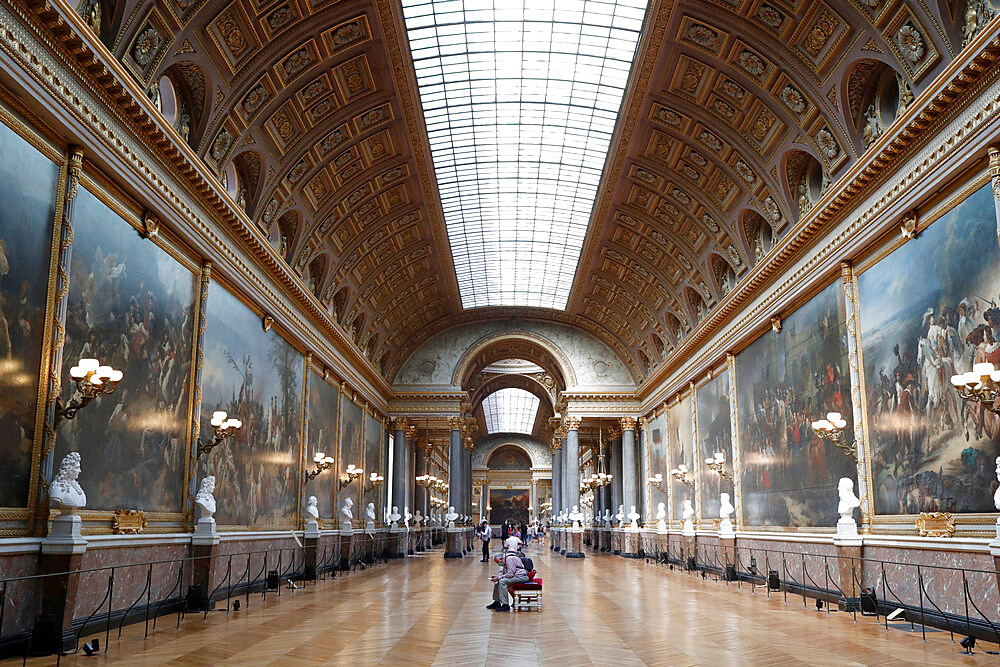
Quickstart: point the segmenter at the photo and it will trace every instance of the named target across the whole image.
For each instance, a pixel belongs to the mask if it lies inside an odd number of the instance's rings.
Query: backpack
[[[519,556],[526,571],[530,572],[530,571],[534,570],[533,562],[531,558],[524,556]]]

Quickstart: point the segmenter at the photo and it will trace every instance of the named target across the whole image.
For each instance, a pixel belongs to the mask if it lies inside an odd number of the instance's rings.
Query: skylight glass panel
[[[539,405],[539,398],[525,390],[517,388],[504,388],[496,391],[485,398],[482,405],[488,433],[518,433],[531,434]]]
[[[555,0],[498,2],[481,0],[403,0],[403,10],[448,234],[464,308],[501,305],[534,306],[565,309],[637,45],[647,4],[646,0]]]

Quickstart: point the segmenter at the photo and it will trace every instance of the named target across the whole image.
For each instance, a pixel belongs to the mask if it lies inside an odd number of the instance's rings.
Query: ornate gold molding
[[[920,536],[933,537],[953,537],[956,529],[954,516],[949,512],[923,512],[918,517],[916,521],[916,527]]]
[[[126,534],[138,535],[144,531],[147,525],[147,520],[143,511],[132,509],[119,509],[114,512],[112,531],[115,535]]]
[[[568,416],[564,418],[564,428],[568,431],[579,430],[581,419],[579,416]]]

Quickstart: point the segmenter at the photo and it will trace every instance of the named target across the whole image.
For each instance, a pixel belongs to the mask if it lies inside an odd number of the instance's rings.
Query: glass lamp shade
[[[78,363],[78,367],[85,372],[95,372],[99,369],[100,365],[99,360],[92,358],[81,358]]]

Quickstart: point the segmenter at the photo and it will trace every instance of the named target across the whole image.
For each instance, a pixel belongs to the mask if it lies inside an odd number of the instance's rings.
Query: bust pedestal
[[[461,528],[450,527],[446,529],[446,545],[444,558],[448,559],[459,558],[463,558],[462,536],[463,532]]]
[[[640,532],[638,528],[634,528],[629,524],[623,531],[623,556],[626,558],[637,558],[639,547]]]
[[[569,540],[568,541],[567,549],[564,555],[568,558],[584,558],[583,548],[583,527],[572,527],[567,530]]]
[[[355,546],[358,541],[352,526],[349,522],[343,521],[339,531],[340,557],[337,569],[340,571],[349,571],[352,561],[357,561]]]
[[[735,534],[733,524],[729,518],[725,518],[720,521],[719,535],[720,539],[728,538],[729,539],[735,538]]]
[[[392,558],[399,558],[405,555],[405,546],[404,542],[405,538],[405,531],[397,525],[393,525],[389,530],[390,553]]]
[[[317,577],[317,556],[319,544],[320,534],[318,522],[315,518],[306,521],[303,537],[303,578],[307,580],[315,580]]]
[[[83,556],[87,547],[87,542],[81,535],[82,522],[75,508],[63,508],[59,516],[52,520],[49,535],[42,542],[39,574],[49,574],[41,580],[41,612],[31,637],[31,650],[33,654],[42,655],[73,650],[76,643],[75,631],[72,626],[80,576],[66,573],[81,569]]]
[[[690,518],[683,521],[682,534],[686,537],[695,537],[695,531],[693,522]]]

